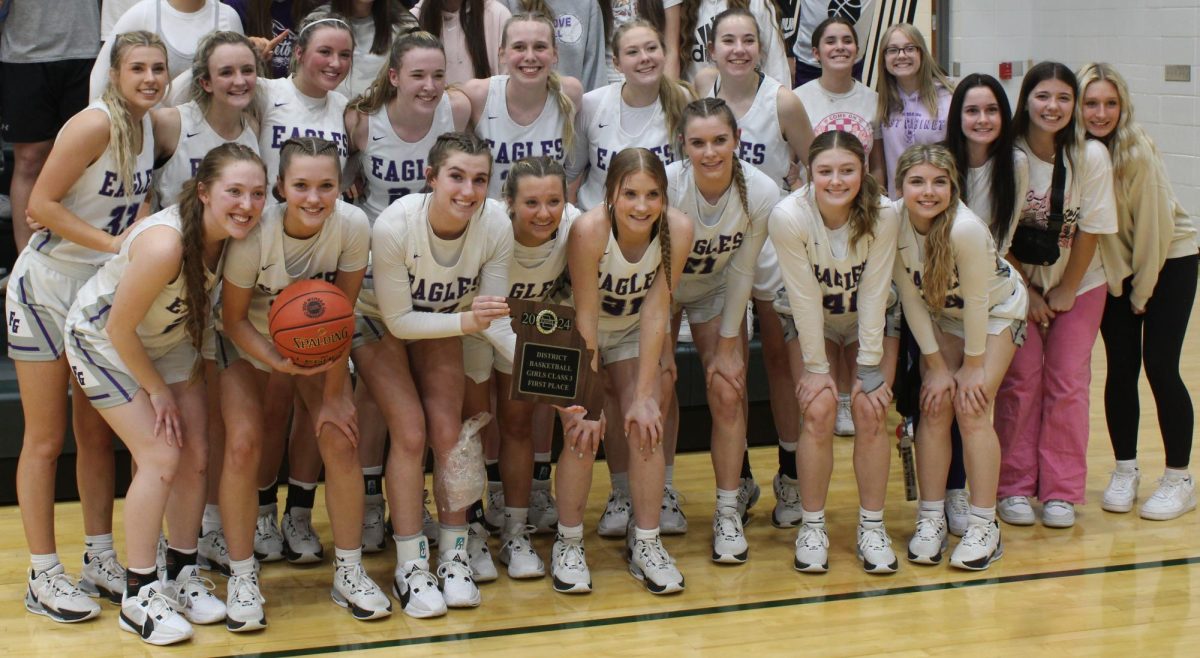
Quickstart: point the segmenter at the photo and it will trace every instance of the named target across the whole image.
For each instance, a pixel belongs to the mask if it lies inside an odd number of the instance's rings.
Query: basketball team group
[[[1197,283],[1196,229],[1174,195],[1158,149],[1136,121],[1127,82],[1110,65],[1042,62],[1026,71],[1012,109],[1002,83],[986,73],[947,79],[917,28],[901,22],[879,30],[874,89],[858,81],[872,16],[826,11],[826,2],[780,2],[800,18],[782,30],[775,0],[427,0],[411,10],[388,0],[335,0],[310,12],[297,1],[140,0],[123,14],[80,75],[91,78],[90,105],[65,113],[27,198],[14,199],[20,254],[6,285],[7,347],[18,377],[26,427],[16,483],[31,560],[25,608],[61,623],[92,619],[108,599],[122,628],[157,646],[191,639],[194,625],[223,623],[232,633],[266,629],[270,595],[258,578],[266,562],[333,562],[331,601],[362,621],[402,612],[420,619],[482,604],[481,581],[541,577],[563,595],[590,593],[589,533],[625,539],[629,573],[654,595],[682,592],[686,581],[660,537],[689,530],[672,477],[680,421],[675,354],[681,331],[700,357],[711,419],[712,515],[700,532],[717,564],[751,560],[743,525],[762,494],[746,454],[749,338],[762,353],[779,444],[771,524],[795,532],[794,570],[826,573],[832,552],[852,554],[869,574],[945,567],[982,571],[1004,554],[1003,524],[1070,528],[1085,501],[1092,350],[1099,333],[1106,347],[1105,413],[1115,461],[1100,507],[1167,522],[1197,506],[1189,462],[1194,418],[1178,365]],[[510,400],[515,344],[509,300],[569,304],[605,390],[603,410]],[[354,334],[334,359],[310,366],[276,349],[268,319],[303,323],[305,309],[271,311],[281,291],[307,279],[331,284],[354,304]],[[86,549],[79,579],[68,574],[54,547],[54,476],[69,417],[74,427]],[[915,438],[919,504],[913,527],[889,531],[883,521],[896,436],[886,420],[894,402]],[[825,520],[836,436],[852,436],[859,519],[854,537],[829,532]],[[1145,365],[1167,456],[1158,484],[1139,482],[1137,377]],[[29,38],[29,11],[98,11],[94,2],[10,0],[4,43]],[[113,545],[114,435],[129,449],[136,469],[124,501],[123,553]],[[585,515],[600,447],[612,482],[602,516]],[[361,561],[393,543],[394,580],[375,583]],[[5,58],[4,94],[50,89]],[[478,436],[485,463],[458,469],[453,454]],[[314,531],[313,509],[320,479],[331,538]],[[13,116],[4,103],[4,131],[54,112]],[[288,484],[282,516],[276,478],[286,457]],[[535,533],[555,534],[549,555],[534,550]],[[222,598],[205,571],[228,576]],[[563,438],[551,486],[555,429]]]

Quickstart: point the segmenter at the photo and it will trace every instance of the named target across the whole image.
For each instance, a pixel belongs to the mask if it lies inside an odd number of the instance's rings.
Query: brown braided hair
[[[615,201],[625,181],[630,175],[641,172],[652,177],[659,189],[663,202],[663,211],[651,231],[651,241],[657,236],[660,242],[661,266],[665,274],[669,291],[673,290],[670,231],[666,212],[669,208],[668,195],[668,184],[665,167],[660,159],[648,149],[637,147],[631,147],[623,150],[613,157],[609,164],[605,185],[606,209],[614,238],[618,236],[618,224],[615,212]]]
[[[728,126],[736,142],[738,128],[735,116],[724,99],[710,97],[693,100],[684,108],[679,138],[680,144],[685,144],[687,128],[690,121],[694,119],[713,117],[721,118]],[[748,203],[748,194],[744,170],[736,154],[736,143],[735,144],[731,174],[733,184],[737,190],[742,208],[747,218],[751,216]]]
[[[843,150],[853,154],[860,163],[862,175],[859,191],[852,204],[849,213],[850,239],[853,244],[865,237],[873,237],[875,227],[879,214],[879,201],[883,191],[881,184],[868,173],[867,156],[860,140],[848,132],[832,130],[817,136],[810,147],[806,164],[809,172],[813,171],[813,163],[820,154],[834,150]]]

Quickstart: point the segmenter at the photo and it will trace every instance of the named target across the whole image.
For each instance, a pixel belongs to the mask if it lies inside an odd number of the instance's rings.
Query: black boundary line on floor
[[[234,654],[229,658],[286,658],[297,656],[369,650],[451,642],[599,627],[746,611],[862,599],[991,585],[996,585],[1150,569],[1200,564],[1200,556],[1039,573],[1011,575],[999,577],[859,591],[687,609],[637,615],[628,615],[588,620],[437,635],[298,649],[245,654]],[[404,614],[398,608],[395,614]]]

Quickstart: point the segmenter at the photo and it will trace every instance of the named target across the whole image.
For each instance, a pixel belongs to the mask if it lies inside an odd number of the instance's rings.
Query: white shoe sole
[[[994,552],[983,562],[976,561],[975,564],[972,564],[955,560],[953,556],[951,557],[950,566],[960,569],[972,571],[979,571],[986,570],[990,565],[1003,557],[1003,542],[1001,541]]]
[[[48,609],[36,602],[31,602],[27,596],[25,602],[25,606],[28,612],[38,615],[44,616],[56,622],[63,623],[76,623],[86,621],[94,618],[100,615],[101,611],[98,607],[91,611],[81,612],[82,616],[75,617],[71,616],[63,616],[62,613]]]
[[[1101,507],[1103,510],[1115,513],[1126,513],[1131,512],[1137,500],[1135,498],[1127,502],[1117,502],[1102,500]]]
[[[683,578],[677,583],[672,582],[664,585],[657,584],[645,576],[641,569],[632,562],[629,563],[629,572],[634,578],[643,583],[647,590],[656,595],[664,595],[678,593],[683,591],[685,587],[685,582]]]
[[[557,577],[552,577],[553,585],[553,589],[557,592],[567,594],[586,594],[592,592],[592,585],[590,580],[585,583],[576,583],[574,584],[559,580]]]
[[[424,610],[407,605],[407,597],[403,596],[393,582],[393,594],[395,599],[401,603],[403,612],[408,616],[419,619],[423,619],[439,617],[447,614],[447,609],[444,607],[440,609],[432,610]]]
[[[351,602],[343,595],[335,589],[331,589],[330,592],[332,600],[341,607],[348,609],[353,617],[358,620],[363,621],[379,619],[390,616],[392,613],[390,602],[387,608],[374,610],[370,610],[359,607]]]
[[[1195,509],[1198,505],[1194,497],[1192,500],[1179,511],[1165,512],[1157,512],[1145,510],[1144,507],[1140,512],[1140,517],[1144,519],[1151,520],[1163,521],[1175,519],[1184,514]]]
[[[119,626],[121,629],[136,635],[142,639],[146,643],[158,646],[167,646],[188,640],[192,638],[193,634],[190,628],[186,634],[178,636],[161,636],[156,637],[153,629],[148,637],[131,623],[122,612],[119,617]]]
[[[250,632],[267,628],[267,624],[264,610],[264,616],[258,619],[253,619],[245,621],[237,621],[226,615],[226,628],[231,632],[239,633],[240,632]]]

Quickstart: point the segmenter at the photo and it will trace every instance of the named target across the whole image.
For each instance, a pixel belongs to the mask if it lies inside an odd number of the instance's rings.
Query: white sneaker
[[[150,644],[164,646],[188,640],[193,636],[193,629],[186,619],[176,611],[171,600],[161,592],[162,586],[157,580],[142,587],[137,596],[132,598],[123,597],[119,621],[120,628],[137,635]]]
[[[610,494],[604,511],[598,522],[597,532],[602,537],[625,537],[630,518],[632,504],[628,493],[614,489]]]
[[[914,533],[908,545],[907,559],[912,563],[933,565],[941,563],[944,551],[948,548],[948,532],[946,519],[943,515],[935,518],[918,516]]]
[[[530,525],[534,527],[536,534],[555,532],[558,521],[558,514],[556,502],[551,492],[549,480],[534,480],[531,491],[528,516]]]
[[[1031,525],[1037,520],[1029,498],[1025,496],[1008,496],[1000,499],[997,504],[997,514],[1002,521],[1011,525],[1022,526]]]
[[[46,616],[55,621],[63,623],[72,623],[84,621],[99,616],[101,608],[66,575],[64,567],[61,563],[36,575],[31,570],[28,579],[25,606],[29,612]]]
[[[1180,478],[1160,478],[1158,487],[1154,493],[1141,507],[1140,516],[1145,519],[1152,520],[1171,520],[1195,508],[1197,504],[1194,479],[1190,475]]]
[[[1140,482],[1140,472],[1136,468],[1130,471],[1114,470],[1111,474],[1110,481],[1103,494],[1101,505],[1102,509],[1112,512],[1123,513],[1131,511],[1137,499],[1137,495]]]
[[[331,595],[334,602],[341,607],[349,609],[354,618],[360,620],[372,620],[390,616],[392,612],[391,602],[386,595],[370,577],[361,563],[339,566],[335,570]]]
[[[469,525],[467,547],[468,563],[471,569],[473,578],[477,582],[489,582],[498,579],[498,573],[491,555],[487,542],[489,535],[487,529],[478,523]]]
[[[688,526],[686,517],[680,507],[681,494],[671,485],[666,485],[664,489],[660,517],[660,533],[666,535],[685,534]]]
[[[215,530],[204,534],[198,539],[197,564],[202,569],[218,572],[227,577],[230,573],[228,550],[222,530]]]
[[[944,507],[950,534],[961,537],[967,528],[970,512],[969,492],[965,489],[947,489],[945,492]]]
[[[749,510],[753,508],[757,503],[761,496],[761,488],[752,477],[740,479],[737,499],[738,503],[738,513],[743,525],[749,522]]]
[[[362,526],[362,549],[364,553],[374,553],[382,551],[386,546],[386,509],[383,500],[367,502],[364,506],[364,510]]]
[[[503,528],[505,499],[502,484],[497,482],[487,482],[486,502],[484,516],[484,523],[488,533],[497,534]]]
[[[467,561],[467,556],[461,553],[442,554],[437,572],[446,605],[451,608],[476,607],[481,604],[481,594],[472,577],[472,571]]]
[[[950,565],[957,568],[976,571],[987,569],[991,563],[1001,558],[1003,554],[1003,546],[1001,541],[999,525],[996,521],[984,524],[973,524],[969,526],[962,539],[951,555]]]
[[[120,604],[124,597],[126,575],[124,567],[119,563],[115,551],[110,549],[102,552],[96,557],[89,559],[89,555],[85,552],[83,556],[83,565],[81,577],[79,583],[79,589],[89,596],[94,597],[102,597],[114,603]]]
[[[200,575],[197,565],[188,565],[183,567],[175,581],[168,581],[163,587],[162,593],[174,603],[177,610],[181,612],[190,623],[203,625],[220,622],[226,618],[226,604],[212,593],[216,586],[211,580]]]
[[[259,587],[257,573],[253,573],[246,575],[234,575],[230,577],[227,586],[226,611],[226,628],[233,632],[240,632],[256,630],[266,628],[267,624],[263,607],[265,599],[261,594]]]
[[[857,529],[857,557],[862,561],[864,570],[868,573],[875,574],[888,574],[896,572],[898,568],[898,560],[892,547],[892,542],[883,524],[873,528],[866,528],[860,523]]]
[[[400,602],[403,610],[408,616],[416,618],[429,618],[445,615],[447,611],[446,603],[426,560],[421,559],[407,562],[395,571],[393,585],[393,594]]]
[[[824,527],[808,524],[800,524],[795,543],[794,568],[798,571],[810,573],[824,573],[828,571],[828,550],[829,542],[827,533]]]
[[[714,514],[712,525],[713,531],[713,545],[711,558],[715,563],[740,564],[748,559],[748,545],[744,532],[742,520],[736,508],[718,508]]]
[[[629,563],[630,573],[645,585],[650,592],[656,594],[666,594],[682,592],[685,586],[684,578],[663,545],[660,536],[650,540],[634,540]]]
[[[801,522],[803,511],[797,480],[777,472],[773,480],[773,487],[776,500],[776,504],[772,514],[772,525],[777,528],[788,528],[797,527]]]
[[[284,513],[281,526],[283,538],[283,549],[288,561],[294,564],[301,564],[318,562],[323,559],[323,547],[312,525],[312,509],[295,507]]]
[[[256,523],[253,553],[260,562],[269,562],[283,560],[284,539],[278,523],[277,505],[273,504],[264,506],[259,506],[259,512]]]
[[[552,548],[552,564],[551,568],[553,585],[554,589],[561,593],[590,593],[592,585],[589,570],[586,560],[583,539],[567,539],[557,536]]]
[[[439,526],[433,518],[428,509],[430,499],[428,490],[424,490],[423,505],[422,504],[423,521],[422,532],[426,537],[428,544],[430,548],[436,548],[438,544]]]
[[[531,524],[517,529],[515,533],[503,537],[503,545],[499,556],[501,563],[507,565],[509,578],[522,579],[540,578],[544,576],[545,572],[544,564],[531,545],[530,534],[535,530]]]
[[[855,435],[855,431],[852,414],[850,399],[839,397],[834,429],[834,434],[843,437],[850,437]]]
[[[1069,528],[1073,526],[1075,522],[1075,514],[1074,505],[1068,501],[1054,499],[1045,502],[1042,511],[1042,522],[1045,527],[1056,528]]]

